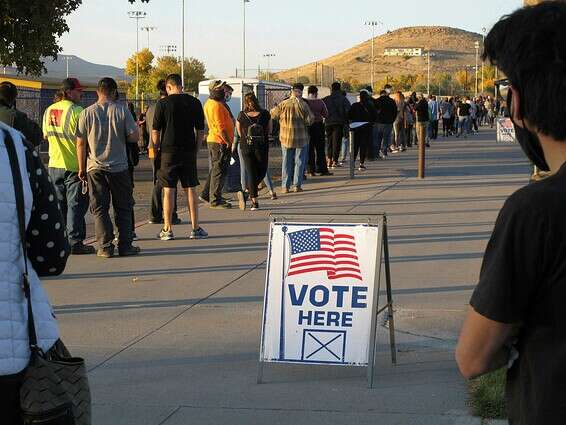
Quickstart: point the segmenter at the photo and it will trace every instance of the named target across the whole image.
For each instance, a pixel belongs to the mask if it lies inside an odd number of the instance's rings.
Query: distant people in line
[[[116,102],[118,87],[114,79],[105,77],[99,81],[97,91],[98,99],[96,103],[83,110],[80,115],[77,132],[77,148],[79,171],[79,178],[88,185],[90,197],[91,211],[94,217],[96,238],[98,245],[97,256],[108,258],[114,256],[114,231],[109,211],[112,202],[117,230],[118,255],[123,256],[138,255],[140,248],[132,245],[133,229],[132,217],[133,203],[132,184],[128,168],[127,143],[137,144],[138,130],[136,123],[126,106]]]
[[[451,133],[451,120],[453,113],[453,106],[451,102],[448,98],[443,98],[439,105],[439,114],[442,120],[442,125],[443,137],[448,137]]]
[[[43,139],[41,129],[37,123],[30,119],[28,117],[25,113],[17,109],[16,104],[18,93],[17,87],[13,83],[6,81],[0,83],[0,121],[13,128],[21,132],[29,143],[36,147],[40,145]]]
[[[394,139],[393,148],[397,150],[405,151],[406,149],[405,133],[404,129],[405,121],[405,97],[401,91],[397,91],[393,96],[393,100],[395,101],[397,108],[397,115],[393,125],[394,135]]]
[[[315,85],[308,86],[308,97],[306,100],[310,108],[314,115],[314,122],[309,128],[309,136],[310,138],[307,171],[310,176],[315,176],[317,172],[322,176],[329,176],[333,174],[329,172],[326,155],[325,136],[325,127],[324,120],[328,118],[328,110],[324,101],[318,98],[318,89]]]
[[[72,255],[92,254],[96,251],[93,246],[83,244],[86,237],[86,225],[85,218],[89,205],[89,196],[87,191],[83,191],[84,184],[79,177],[79,165],[77,153],[77,129],[80,116],[83,108],[80,104],[83,89],[78,79],[74,78],[66,78],[63,82],[55,97],[55,102],[45,110],[43,117],[43,134],[49,145],[49,175],[54,186],[63,217],[71,250]]]
[[[331,84],[331,94],[323,99],[328,111],[328,116],[325,121],[325,127],[327,142],[327,168],[333,169],[339,166],[339,158],[342,144],[342,140],[345,133],[344,129],[348,122],[348,116],[350,107],[350,103],[346,97],[342,92],[341,85],[338,81]]]
[[[376,118],[377,111],[376,111],[371,97],[369,91],[364,89],[360,91],[357,102],[352,105],[349,114],[350,124],[354,134],[354,155],[353,160],[356,161],[359,152],[360,157],[359,162],[359,170],[362,171],[366,170],[365,161],[368,149],[372,139],[373,124]]]
[[[161,150],[156,150],[151,133],[147,150],[149,159],[152,165],[153,186],[150,213],[149,223],[163,224],[163,186],[157,176],[161,161]],[[146,125],[150,134],[152,130],[157,102],[148,107],[146,114]],[[167,97],[166,84],[164,79],[160,79],[155,87],[159,93],[159,100]],[[175,196],[171,225],[177,225],[182,223],[177,214],[177,196]],[[163,133],[162,131],[159,138],[163,139]]]
[[[152,125],[152,136],[154,148],[160,151],[160,165],[158,173],[158,178],[163,189],[163,212],[164,224],[158,236],[161,240],[166,241],[174,239],[172,219],[176,195],[176,189],[179,182],[186,192],[192,229],[189,235],[189,239],[202,239],[208,237],[208,233],[199,225],[198,212],[198,199],[197,188],[199,184],[197,166],[197,157],[198,149],[204,138],[204,115],[203,108],[199,100],[183,91],[181,76],[177,74],[169,74],[166,79],[166,88],[167,96],[160,99],[157,103]]]
[[[244,96],[243,105],[243,109],[238,116],[236,124],[239,137],[240,151],[242,152],[243,162],[241,166],[245,168],[246,174],[247,191],[249,195],[251,203],[251,211],[259,210],[258,193],[258,186],[265,177],[268,169],[269,151],[269,135],[272,130],[272,123],[269,111],[262,109],[257,98],[254,93],[248,93]],[[246,207],[244,199],[244,209]]]
[[[388,152],[397,153],[399,150],[394,147],[390,147],[393,128],[393,124],[397,118],[398,112],[397,105],[394,100],[389,97],[391,90],[391,86],[387,85],[380,93],[379,97],[373,101],[377,112],[375,128],[374,150],[377,160],[381,151],[382,157],[387,157]]]
[[[290,97],[280,103],[271,110],[271,117],[279,122],[280,128],[280,139],[283,157],[282,166],[282,189],[283,193],[289,193],[292,187],[294,192],[303,192],[302,186],[305,168],[308,155],[308,151],[309,137],[308,128],[314,121],[314,115],[311,111],[308,105],[302,97],[304,88],[304,84],[297,83],[293,85]]]
[[[469,130],[470,110],[471,108],[468,102],[470,100],[466,97],[457,104],[458,125],[458,133],[456,137],[464,136],[462,137],[467,138]]]
[[[422,93],[418,93],[417,98],[418,100],[415,107],[416,115],[416,128],[417,138],[419,146],[424,144],[427,148],[430,146],[427,140],[427,134],[430,116],[429,113],[429,106],[427,101],[425,97]]]
[[[437,140],[438,136],[439,123],[440,115],[439,105],[437,101],[436,96],[430,94],[428,99],[429,109],[429,117],[430,115],[429,123],[429,127],[428,136],[429,140]]]
[[[200,195],[200,199],[210,204],[210,208],[224,209],[228,209],[233,206],[221,197],[226,175],[233,149],[235,126],[234,120],[231,112],[226,103],[226,94],[224,87],[226,83],[220,80],[213,80],[209,86],[209,98],[205,103],[204,108],[204,112],[208,128],[207,145],[211,166],[208,177]]]
[[[415,139],[414,135],[415,123],[415,111],[414,109],[415,105],[412,98],[408,97],[407,101],[405,103],[404,124],[405,134],[404,138],[406,147],[412,147],[414,139]]]

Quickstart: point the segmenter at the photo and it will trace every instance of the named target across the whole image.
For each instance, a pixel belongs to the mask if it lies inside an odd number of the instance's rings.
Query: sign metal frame
[[[372,296],[373,302],[371,316],[370,335],[367,370],[367,378],[368,388],[374,388],[374,375],[377,344],[377,338],[378,316],[387,310],[387,319],[389,330],[389,339],[392,364],[397,364],[394,319],[394,313],[392,293],[390,261],[388,241],[387,218],[385,213],[377,214],[329,214],[303,213],[301,214],[278,214],[270,216],[271,223],[284,224],[308,224],[308,221],[317,218],[328,218],[327,223],[331,224],[339,219],[341,224],[365,224],[378,226],[377,257],[374,283]],[[263,362],[265,324],[263,316],[258,367],[257,384],[264,384],[264,367],[267,362]],[[387,301],[384,306],[379,307],[382,278],[382,269],[385,280],[385,293]],[[265,313],[265,306],[268,300],[264,298],[263,310]],[[350,365],[349,367],[366,367]]]

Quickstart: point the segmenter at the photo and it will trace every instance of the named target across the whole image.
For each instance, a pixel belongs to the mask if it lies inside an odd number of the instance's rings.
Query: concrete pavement
[[[176,240],[169,242],[155,240],[159,225],[141,225],[137,230],[143,252],[139,257],[104,260],[93,256],[71,258],[64,276],[44,281],[60,320],[63,338],[73,353],[87,358],[94,401],[94,425],[261,424],[480,424],[480,419],[468,417],[466,384],[459,375],[453,359],[453,349],[470,294],[477,280],[482,254],[499,208],[508,195],[528,181],[529,168],[517,145],[497,144],[492,131],[468,140],[438,140],[428,152],[428,175],[425,181],[416,180],[416,149],[390,156],[389,160],[368,163],[368,171],[349,182],[346,169],[339,169],[333,177],[308,179],[303,194],[282,195],[278,201],[261,200],[262,212],[219,211],[200,206],[203,225],[212,237],[203,241],[188,240],[189,225],[175,227]],[[399,365],[390,365],[387,329],[380,327],[375,389],[366,389],[365,369],[291,366],[266,366],[264,385],[256,385],[257,364],[265,272],[268,212],[303,212],[336,213],[388,213]]]

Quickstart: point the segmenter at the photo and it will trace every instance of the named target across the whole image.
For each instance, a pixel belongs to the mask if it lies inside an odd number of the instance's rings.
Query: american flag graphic
[[[354,236],[338,233],[330,228],[312,228],[304,230],[288,233],[290,243],[291,253],[289,270],[287,276],[294,276],[313,272],[326,271],[327,276],[330,280],[345,278],[349,278],[362,281]]]

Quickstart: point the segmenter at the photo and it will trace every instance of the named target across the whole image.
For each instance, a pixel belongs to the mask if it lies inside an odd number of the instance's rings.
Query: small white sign
[[[376,225],[344,224],[294,224],[272,223],[270,231],[260,361],[269,362],[329,364],[356,366],[367,366],[370,341],[373,306],[379,229]]]
[[[497,142],[515,142],[516,140],[515,135],[515,131],[514,127],[510,118],[499,118],[496,120],[497,124]]]

